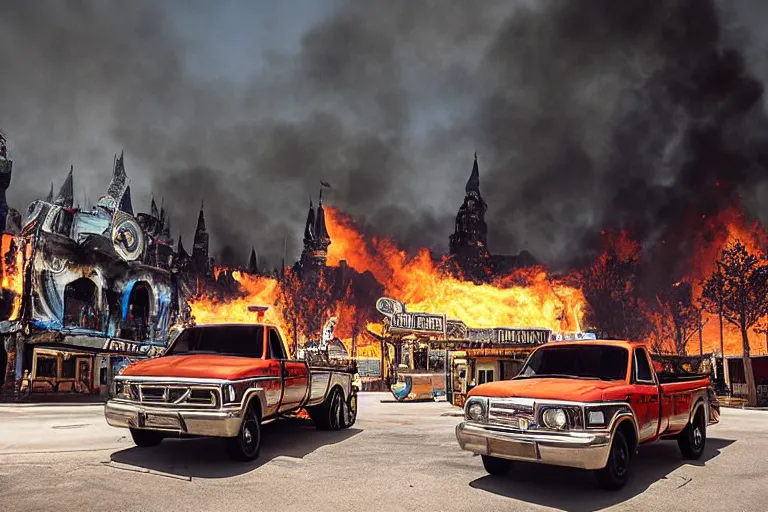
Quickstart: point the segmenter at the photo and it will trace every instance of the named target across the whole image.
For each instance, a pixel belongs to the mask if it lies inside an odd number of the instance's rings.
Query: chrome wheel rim
[[[703,436],[702,432],[699,426],[698,425],[694,428],[693,433],[693,440],[695,447],[699,448],[702,444]]]

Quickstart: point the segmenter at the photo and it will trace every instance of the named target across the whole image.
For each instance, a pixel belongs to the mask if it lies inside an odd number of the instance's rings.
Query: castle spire
[[[196,230],[196,234],[198,233],[202,233],[206,232],[206,229],[204,213],[204,203],[205,202],[201,201],[201,205],[199,213],[197,225]]]
[[[307,216],[304,233],[304,242],[305,246],[311,244],[314,239],[314,232],[315,216],[313,204],[310,197],[309,210]]]
[[[247,272],[250,274],[259,274],[258,265],[258,258],[255,251],[255,249],[253,246],[250,256],[249,261],[247,268]]]
[[[326,226],[324,210],[322,203],[322,188],[320,191],[320,201],[317,209],[314,234],[316,242],[318,243],[321,249],[325,250],[330,243],[330,238]]]
[[[118,209],[131,215],[133,215],[133,210],[131,196],[131,191],[130,186],[127,186],[122,196]]]
[[[151,216],[159,220],[160,216],[154,197],[155,196],[152,196],[151,201],[151,205],[150,212]]]
[[[116,202],[120,202],[127,186],[128,180],[124,165],[124,154],[122,150],[119,157],[115,156],[113,167],[113,175],[107,190],[107,194],[114,198]]]
[[[193,246],[192,259],[195,270],[198,275],[208,275],[212,272],[211,263],[209,257],[209,236],[206,230],[204,211],[204,204],[202,201],[193,242]]]
[[[73,190],[73,167],[71,164],[70,170],[55,200],[55,204],[63,207],[72,208],[74,203]]]
[[[470,192],[475,192],[479,195],[480,191],[479,187],[480,185],[479,174],[479,170],[477,160],[477,153],[475,152],[474,158],[474,162],[471,174],[466,184],[465,189],[466,194],[470,194]]]

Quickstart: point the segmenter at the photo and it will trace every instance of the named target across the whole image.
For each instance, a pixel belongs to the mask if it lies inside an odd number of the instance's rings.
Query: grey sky
[[[113,155],[124,148],[136,208],[147,209],[151,192],[170,208],[174,236],[181,232],[189,246],[199,203],[204,197],[214,250],[232,245],[244,263],[251,245],[274,264],[281,258],[284,236],[289,235],[289,260],[298,256],[308,196],[316,196],[321,178],[334,185],[326,200],[352,214],[367,231],[392,236],[407,249],[423,245],[444,252],[475,150],[479,153],[482,191],[487,198],[491,251],[501,253],[518,252],[525,245],[544,262],[569,263],[574,253],[593,247],[594,234],[604,227],[635,227],[648,243],[662,236],[675,207],[698,208],[713,202],[706,191],[686,193],[691,174],[704,175],[690,136],[713,119],[741,141],[761,140],[766,132],[761,98],[743,109],[717,113],[748,88],[741,71],[723,71],[735,78],[729,86],[706,96],[687,88],[686,96],[675,95],[675,84],[697,82],[694,63],[707,62],[709,53],[733,48],[747,56],[747,74],[766,79],[764,26],[768,13],[759,3],[728,2],[724,11],[710,16],[707,2],[599,1],[569,2],[547,1],[268,1],[62,2],[43,0],[0,5],[0,129],[6,131],[15,165],[8,201],[18,210],[62,181],[71,162],[75,167],[75,186],[93,202],[106,189]],[[727,169],[723,178],[746,190],[762,190],[762,147],[742,147],[718,132],[722,145],[752,161],[748,175]],[[763,214],[763,203],[754,193],[747,200],[755,213]],[[681,40],[666,44],[671,29]],[[728,70],[729,56],[716,65]]]

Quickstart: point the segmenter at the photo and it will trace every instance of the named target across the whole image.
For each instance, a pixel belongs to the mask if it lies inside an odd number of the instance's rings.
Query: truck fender
[[[342,396],[345,402],[347,401],[351,393],[351,388],[352,376],[350,375],[333,372],[329,380],[328,391],[328,396],[334,387],[339,387],[342,391]]]
[[[701,397],[699,397],[694,404],[690,411],[688,421],[687,423],[692,423],[697,413],[700,408],[704,408],[704,414],[705,422],[709,422],[709,415],[706,404],[705,400]]]
[[[632,448],[635,452],[640,443],[639,434],[639,429],[636,417],[633,411],[628,407],[627,409],[619,412],[614,416],[613,423],[611,430],[611,440],[619,428],[626,428],[622,425],[627,424],[632,428],[634,435],[631,440],[633,444]]]
[[[263,388],[257,387],[259,388],[251,388],[246,391],[243,398],[243,405],[242,412],[245,412],[251,404],[251,402],[254,398],[258,400],[259,406],[259,416],[261,419],[265,418],[267,411],[267,407],[266,394]]]

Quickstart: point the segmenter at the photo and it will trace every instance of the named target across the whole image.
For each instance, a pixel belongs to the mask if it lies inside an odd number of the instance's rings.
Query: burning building
[[[454,232],[449,238],[449,251],[450,257],[447,261],[448,267],[453,273],[477,282],[487,282],[495,276],[512,271],[516,268],[533,266],[537,263],[528,251],[523,251],[518,255],[492,255],[489,250],[487,240],[487,225],[485,219],[487,205],[480,192],[480,176],[477,158],[475,153],[473,167],[465,187],[465,198],[457,213]]]
[[[74,206],[74,172],[72,167],[57,195],[30,203],[20,227],[11,222],[13,209],[8,213],[2,238],[3,297],[0,306],[0,334],[3,339],[4,378],[6,386],[14,385],[16,391],[46,391],[103,392],[120,365],[131,357],[152,355],[164,348],[170,327],[186,318],[188,311],[184,290],[178,272],[178,259],[171,246],[169,222],[164,209],[158,210],[153,198],[150,213],[134,213],[122,154],[114,160],[112,180],[107,191],[90,210]],[[8,173],[2,184],[10,182],[10,163],[5,149],[3,171]]]

